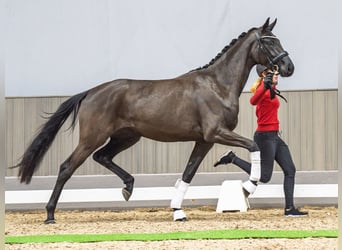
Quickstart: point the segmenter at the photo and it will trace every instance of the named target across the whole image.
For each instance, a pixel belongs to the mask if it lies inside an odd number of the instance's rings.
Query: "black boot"
[[[228,151],[223,155],[221,157],[214,165],[214,167],[215,167],[222,164],[227,164],[232,163],[234,159],[237,156],[231,151],[232,150]]]
[[[307,216],[308,214],[308,212],[299,211],[299,209],[292,207],[288,208],[286,208],[284,212],[284,215],[287,217],[300,217]]]

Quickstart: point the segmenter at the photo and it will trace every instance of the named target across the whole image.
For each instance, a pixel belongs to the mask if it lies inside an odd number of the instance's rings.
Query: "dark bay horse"
[[[79,144],[68,158],[61,164],[57,180],[51,197],[46,207],[47,213],[46,223],[55,223],[54,217],[56,206],[62,190],[65,184],[79,166],[93,153],[93,159],[120,177],[125,185],[122,192],[125,199],[129,199],[133,191],[134,177],[113,162],[113,158],[119,153],[135,144],[142,137],[164,142],[187,141],[195,141],[195,145],[182,177],[176,184],[176,193],[171,202],[175,220],[184,220],[186,216],[181,207],[186,191],[202,160],[215,143],[232,146],[243,147],[251,153],[252,163],[252,169],[249,180],[245,183],[244,187],[250,194],[254,191],[260,176],[260,155],[258,147],[252,140],[243,137],[233,132],[238,122],[239,102],[239,97],[245,85],[252,67],[257,64],[279,67],[280,74],[285,77],[292,75],[294,66],[286,51],[282,47],[278,38],[272,32],[277,20],[270,24],[269,17],[262,26],[243,33],[222,50],[209,64],[172,79],[160,80],[143,80],[119,79],[99,85],[82,93],[73,96],[60,105],[58,109],[47,121],[27,149],[18,165],[20,181],[29,184],[33,174],[40,164],[43,157],[49,148],[59,130],[68,117],[72,114],[72,126],[74,126],[78,115],[80,129]]]

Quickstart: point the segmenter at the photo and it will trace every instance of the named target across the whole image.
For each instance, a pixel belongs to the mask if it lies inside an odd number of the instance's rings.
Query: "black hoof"
[[[54,224],[57,222],[53,219],[48,219],[44,221],[44,224]]]
[[[176,219],[175,221],[179,222],[183,222],[187,221],[187,219],[185,216],[184,218]]]
[[[123,196],[126,201],[128,201],[130,198],[132,194],[133,193],[129,191],[125,188],[123,188],[122,191]]]

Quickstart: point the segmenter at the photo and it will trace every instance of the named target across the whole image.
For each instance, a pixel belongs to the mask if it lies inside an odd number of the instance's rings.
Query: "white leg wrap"
[[[260,180],[261,172],[261,168],[260,151],[250,152],[251,162],[251,170],[250,177],[249,179],[253,181],[258,181]]]
[[[186,219],[186,215],[183,210],[175,210],[173,216],[174,221],[180,221],[178,220],[182,221]]]
[[[177,208],[177,209],[181,208],[182,202],[184,198],[186,192],[189,186],[189,183],[187,183],[179,179],[178,179],[175,185],[176,191],[174,198],[171,201],[171,205],[170,203],[171,208]]]
[[[255,191],[257,186],[250,181],[252,180],[249,180],[242,183],[243,188],[249,192],[249,194],[253,194]]]

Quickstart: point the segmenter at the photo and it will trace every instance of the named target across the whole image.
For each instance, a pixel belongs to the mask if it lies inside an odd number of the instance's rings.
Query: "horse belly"
[[[189,127],[180,126],[180,121],[177,126],[177,124],[171,125],[173,124],[137,124],[135,129],[144,137],[154,140],[167,142],[186,141],[195,141],[202,140],[203,137],[198,128],[194,127],[189,128]]]
[[[202,137],[196,114],[197,112],[193,110],[192,104],[188,104],[189,100],[179,99],[170,100],[171,98],[159,99],[161,100],[156,101],[144,102],[143,105],[135,105],[135,109],[130,109],[128,120],[132,121],[132,123],[142,136],[155,140],[162,141],[192,141],[197,140]]]

